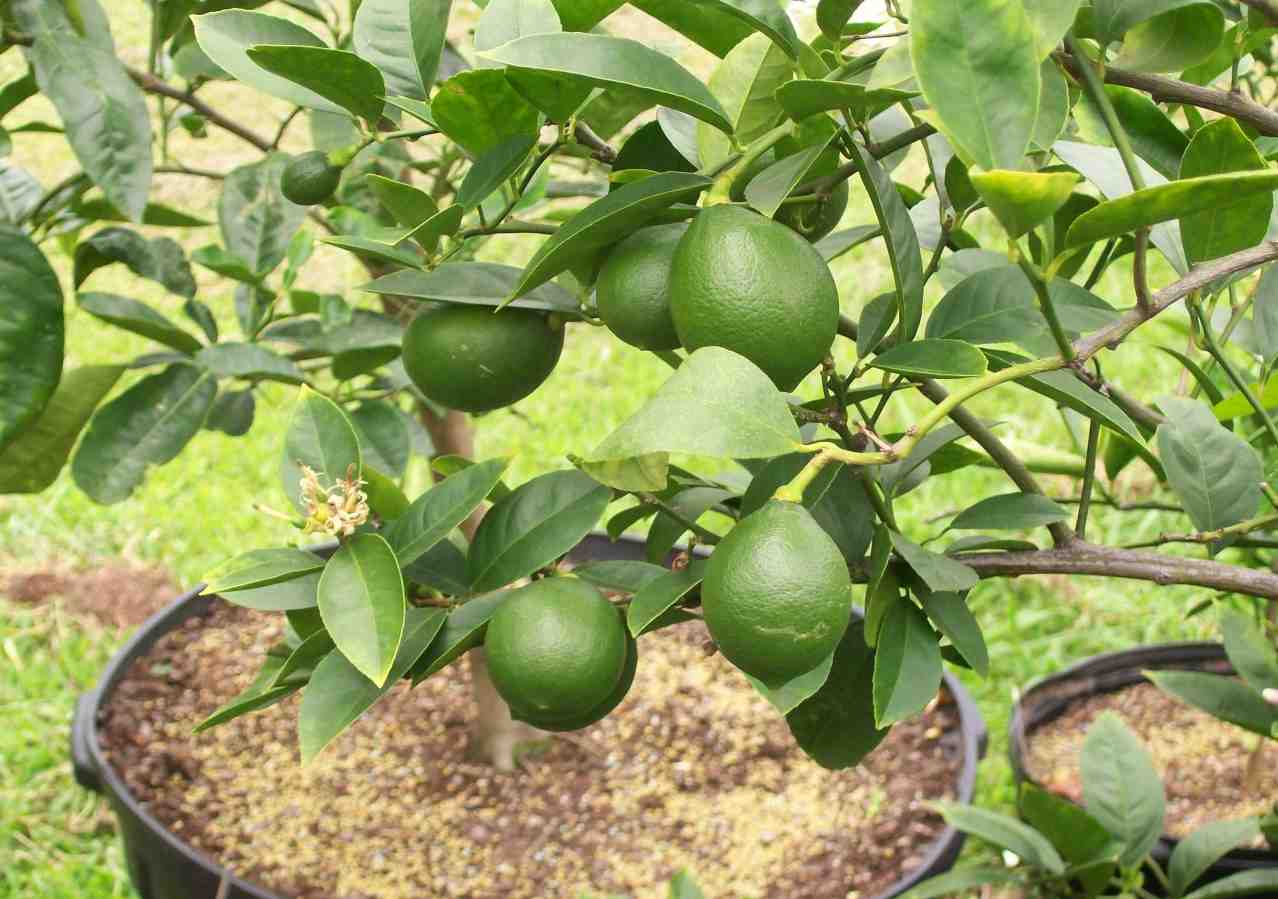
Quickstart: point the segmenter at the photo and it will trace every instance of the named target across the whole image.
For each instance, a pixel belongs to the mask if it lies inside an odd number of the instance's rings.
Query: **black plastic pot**
[[[1009,751],[1011,764],[1017,781],[1037,784],[1025,769],[1029,740],[1034,730],[1060,716],[1075,702],[1099,694],[1115,692],[1148,680],[1140,672],[1147,670],[1202,670],[1224,674],[1234,673],[1221,644],[1193,642],[1152,646],[1096,656],[1032,684],[1015,704],[1009,727]],[[1278,855],[1267,850],[1239,849],[1227,854],[1203,876],[1202,884],[1243,871],[1278,867]],[[1164,867],[1178,841],[1164,835],[1151,853]]]
[[[99,715],[115,687],[134,660],[146,653],[164,634],[207,609],[213,598],[199,595],[198,587],[147,621],[108,664],[97,686],[79,697],[72,726],[71,753],[76,782],[107,797],[116,814],[130,876],[142,899],[285,899],[278,894],[238,878],[167,830],[130,792],[104,756],[96,733]],[[945,682],[958,707],[963,761],[956,798],[966,803],[972,799],[977,763],[986,750],[987,735],[984,723],[972,699],[956,679],[947,674]],[[947,828],[928,850],[920,867],[874,899],[888,899],[952,867],[963,844],[963,834]],[[614,542],[604,535],[590,535],[569,557],[576,562],[643,559],[643,543],[627,538]]]

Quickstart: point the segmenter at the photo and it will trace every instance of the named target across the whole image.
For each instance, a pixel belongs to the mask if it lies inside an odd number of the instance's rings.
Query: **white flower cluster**
[[[367,494],[363,489],[366,482],[355,477],[354,465],[348,470],[346,478],[338,480],[333,486],[326,488],[321,485],[317,472],[303,464],[300,482],[300,492],[307,516],[303,529],[304,533],[323,533],[331,537],[350,536],[356,528],[368,521],[370,513]]]

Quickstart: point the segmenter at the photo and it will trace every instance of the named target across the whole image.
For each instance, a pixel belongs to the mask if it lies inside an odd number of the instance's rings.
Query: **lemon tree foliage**
[[[249,548],[208,576],[226,600],[287,614],[290,628],[255,684],[207,725],[303,692],[298,732],[308,760],[402,678],[418,683],[485,645],[494,685],[517,717],[545,730],[584,727],[622,703],[652,632],[695,618],[786,719],[799,743],[820,765],[850,767],[935,696],[944,665],[995,667],[966,599],[989,576],[1101,573],[1278,600],[1278,576],[1231,551],[1273,544],[1277,439],[1274,202],[1278,119],[1255,99],[1278,23],[1265,4],[1196,0],[915,0],[911,3],[555,0],[153,3],[153,41],[142,68],[119,53],[97,0],[6,0],[1,48],[23,73],[0,91],[0,148],[8,155],[35,140],[64,140],[80,167],[59,184],[43,184],[7,159],[0,175],[0,489],[38,492],[63,468],[99,503],[122,502],[205,428],[245,434],[263,390],[299,389],[279,465],[296,545]],[[550,393],[563,346],[595,327],[671,366],[669,380],[618,426],[527,484],[505,484],[506,460],[468,460],[439,444],[431,489],[405,497],[404,477],[427,429]],[[1090,826],[1118,856],[1086,859],[1052,848],[1050,802],[1035,830],[950,808],[950,821],[1014,850],[1051,878],[1109,861],[1124,871],[1144,857],[1160,806],[1151,796],[1098,809]],[[1159,676],[1171,693],[1271,734],[1272,636],[1229,621],[1229,647],[1247,681]],[[1184,513],[1184,530],[1139,549],[1090,543],[1086,520],[1104,481],[1132,469]],[[1014,422],[983,422],[966,404],[992,390],[1007,403],[1052,403],[1068,413],[1090,451],[1062,479],[1039,480],[1040,460],[1019,457]],[[1002,470],[1007,483],[924,533],[897,521],[918,484],[978,465]],[[1156,385],[1113,383],[1103,363],[1137,330],[1185,371]],[[1108,724],[1093,737],[1091,781],[1149,791],[1129,739]],[[122,328],[153,345],[137,359],[63,360],[65,329]],[[648,530],[646,560],[574,568],[564,558],[593,529],[617,535],[636,526]],[[659,20],[718,61],[707,68],[622,33],[627,5]],[[317,240],[348,254],[367,274],[346,294],[303,287]],[[160,188],[193,177],[220,186],[216,223],[158,201]],[[177,153],[220,129],[257,155],[223,172]],[[101,267],[164,287],[173,303],[164,313],[121,288],[106,294],[93,279]],[[287,117],[279,139],[241,122],[229,95],[271,103]],[[1227,833],[1173,863],[1182,893]],[[56,127],[17,126],[37,95],[57,114]],[[205,227],[189,255],[172,234]],[[891,282],[870,291],[867,264]]]

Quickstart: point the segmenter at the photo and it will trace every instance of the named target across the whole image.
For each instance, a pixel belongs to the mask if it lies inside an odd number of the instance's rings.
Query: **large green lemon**
[[[406,373],[426,397],[449,408],[470,412],[482,412],[508,406],[531,394],[552,372],[563,350],[564,326],[543,312],[512,307],[496,312],[488,306],[445,305],[419,313],[405,332],[403,342],[403,360]]]
[[[778,685],[813,669],[835,650],[850,620],[852,594],[848,567],[838,547],[802,505],[774,499],[736,525],[716,547],[707,564],[701,594],[706,625],[723,655],[741,670],[771,685]]]
[[[333,195],[341,179],[342,168],[331,163],[326,153],[316,150],[300,154],[289,161],[281,174],[280,189],[287,200],[299,205],[313,205],[323,202]]]
[[[790,391],[828,354],[837,329],[839,310],[837,287],[824,260],[810,244],[789,228],[741,207],[714,205],[698,214],[676,249],[670,279],[671,308],[675,327],[684,347],[691,351],[707,346],[721,346],[746,357],[771,377],[780,389]]]
[[[681,346],[670,311],[670,273],[675,249],[688,228],[684,222],[644,228],[624,240],[612,250],[602,268],[596,286],[596,297],[600,316],[611,330],[623,341],[645,350],[672,350]]]
[[[540,716],[524,711],[512,710],[513,716],[542,730],[560,732],[579,730],[601,720],[613,711],[624,699],[632,686],[637,668],[638,655],[637,641],[626,633],[627,645],[626,658],[621,675],[609,696],[602,702],[583,713],[574,713],[565,717],[549,716]]]
[[[553,577],[539,580],[519,590],[498,608],[487,626],[485,641],[488,667],[494,686],[517,718],[546,726],[558,722],[569,725],[592,713],[613,696],[627,662],[627,634],[618,612],[593,585],[573,578]]]

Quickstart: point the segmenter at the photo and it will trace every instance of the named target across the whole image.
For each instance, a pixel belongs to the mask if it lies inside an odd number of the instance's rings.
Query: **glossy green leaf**
[[[1158,449],[1171,486],[1198,530],[1207,531],[1236,524],[1255,515],[1261,499],[1259,484],[1264,477],[1261,461],[1256,451],[1239,436],[1222,426],[1205,404],[1181,398],[1163,398],[1158,403],[1168,419],[1157,429]]]
[[[1083,0],[1022,0],[1034,37],[1039,59],[1045,59],[1055,49],[1074,22],[1075,17]]]
[[[854,767],[881,743],[888,731],[876,726],[872,696],[874,654],[866,645],[863,622],[852,621],[834,653],[832,667],[824,684],[818,691],[787,714],[786,721],[796,741],[804,752],[825,768],[836,770]]]
[[[35,419],[27,423],[18,434],[7,442],[0,453],[0,494],[21,493],[40,493],[54,483],[67,460],[81,431],[100,402],[109,392],[124,370],[122,366],[83,366],[63,373],[56,390]]]
[[[196,38],[203,52],[223,70],[246,85],[295,105],[330,112],[343,112],[342,107],[308,88],[266,70],[249,58],[248,50],[257,45],[284,45],[323,48],[323,42],[307,29],[291,21],[263,13],[242,9],[225,9],[191,17]]]
[[[1019,493],[1011,493],[988,497],[961,512],[954,518],[949,527],[958,530],[1014,530],[1031,529],[1066,520],[1070,517],[1068,511],[1049,498],[1041,494]]]
[[[498,69],[481,69],[461,72],[441,84],[432,101],[431,110],[439,128],[445,135],[456,141],[473,157],[478,157],[506,139],[519,135],[536,134],[540,115],[511,85],[503,71]]]
[[[1272,192],[1259,192],[1242,201],[1224,208],[1215,207],[1181,218],[1180,227],[1187,258],[1192,263],[1204,262],[1254,246],[1264,240],[1274,205]],[[1187,179],[1245,171],[1264,171],[1268,166],[1257,148],[1233,119],[1221,118],[1198,129],[1185,152],[1180,168],[1180,179]]]
[[[1071,866],[1086,865],[1108,859],[1109,863],[1076,875],[1089,898],[1099,895],[1107,885],[1117,865],[1117,852],[1112,835],[1091,815],[1077,804],[1045,790],[1030,782],[1024,782],[1021,787],[1018,808],[1022,820],[1045,836]]]
[[[361,456],[357,437],[353,427],[343,411],[328,398],[304,386],[295,405],[286,434],[281,462],[281,476],[285,492],[295,504],[299,505],[301,466],[307,466],[317,473],[325,485],[344,478],[352,468],[357,478],[361,469]]]
[[[817,7],[816,17],[818,26],[826,37],[835,42],[840,40],[843,31],[862,0],[820,0]]]
[[[962,3],[928,0],[916,4],[910,15],[910,47],[916,76],[922,92],[945,126],[945,130],[964,155],[985,169],[1016,169],[1020,166],[1036,123],[1041,81],[1036,36],[1022,4],[1003,0],[974,0]]]
[[[437,204],[428,193],[412,185],[374,173],[365,176],[365,181],[384,208],[390,213],[399,224],[407,228],[416,229],[438,213]],[[433,251],[434,244],[427,245],[419,240],[425,250]]]
[[[724,458],[766,458],[792,452],[799,447],[800,435],[785,399],[768,377],[745,358],[722,348],[708,347],[695,351],[640,410],[605,439],[588,458],[592,461],[627,459],[653,453],[680,452]]]
[[[578,471],[556,471],[534,478],[494,504],[485,515],[471,543],[468,565],[473,590],[480,593],[504,586],[532,573],[568,552],[595,527],[611,499],[611,490]]]
[[[634,594],[626,614],[627,626],[632,636],[637,637],[644,633],[655,621],[678,603],[701,583],[701,574],[698,568],[689,568],[678,571],[668,572],[644,585]]]
[[[1100,421],[1104,426],[1125,436],[1139,446],[1144,446],[1143,436],[1130,417],[1110,399],[1087,386],[1070,372],[1058,371],[1018,379],[1016,383],[1067,407],[1089,418]],[[997,371],[1030,360],[1017,354],[987,349],[986,354],[992,370]]]
[[[1271,736],[1273,727],[1278,726],[1278,708],[1266,702],[1259,693],[1246,684],[1232,677],[1195,671],[1147,671],[1146,676],[1165,692],[1220,719],[1267,738]]]
[[[923,609],[929,619],[950,642],[976,673],[983,677],[987,676],[989,667],[989,655],[985,640],[978,622],[968,606],[966,598],[962,593],[942,593],[928,592],[921,597]]]
[[[293,361],[258,344],[227,342],[206,347],[197,354],[196,361],[220,377],[232,377],[250,380],[266,380],[298,385],[304,383],[306,377]]]
[[[330,635],[322,627],[304,637],[287,657],[277,673],[273,685],[277,686],[286,683],[299,675],[309,676],[324,657],[331,653],[335,646]]]
[[[510,590],[501,590],[466,600],[462,605],[449,612],[442,630],[412,669],[413,684],[416,685],[453,662],[467,651],[480,645],[488,621],[500,606],[514,591]]]
[[[1054,214],[1066,202],[1081,179],[1073,173],[1038,173],[1007,171],[972,172],[969,179],[982,198],[1013,240],[1020,237]]]
[[[402,564],[408,565],[443,540],[481,505],[499,482],[508,464],[508,460],[496,459],[475,464],[449,476],[422,495],[386,530],[386,537]]]
[[[142,224],[160,227],[203,227],[212,223],[208,221],[161,203],[147,203],[144,209],[140,220]],[[94,197],[89,199],[73,201],[71,207],[77,216],[94,221],[106,221],[123,222],[129,219],[102,197]]]
[[[318,606],[326,628],[340,651],[354,668],[378,686],[386,684],[404,633],[406,605],[403,579],[395,553],[385,539],[375,533],[356,534],[343,544],[325,565],[319,584]]]
[[[201,346],[200,342],[147,305],[133,299],[102,293],[79,293],[76,300],[80,307],[97,318],[114,325],[157,341],[185,353],[199,352]]]
[[[463,207],[454,204],[442,210],[401,236],[401,239],[412,239],[429,252],[434,253],[441,239],[454,235],[459,231],[464,215]]]
[[[886,727],[919,713],[934,699],[939,689],[943,672],[942,658],[936,636],[924,614],[911,602],[897,602],[888,609],[878,632],[875,653],[873,684],[875,720],[878,726]]]
[[[316,609],[321,570],[290,579],[260,586],[235,590],[224,595],[223,599],[235,605],[260,611],[279,611],[294,612],[300,610]]]
[[[1121,40],[1126,32],[1133,27],[1152,18],[1177,9],[1199,4],[1203,0],[1094,0],[1093,7],[1092,27],[1098,40],[1103,44]]]
[[[572,319],[583,318],[578,301],[567,291],[554,282],[547,282],[510,303],[505,303],[524,274],[520,269],[496,263],[478,262],[449,262],[429,272],[413,271],[394,272],[359,288],[372,293],[408,297],[437,302],[498,307],[503,305],[557,313]]]
[[[770,166],[750,181],[746,188],[745,197],[748,203],[763,216],[771,218],[794,189],[810,177],[814,167],[822,157],[833,136],[832,132],[824,140],[791,155]]]
[[[259,161],[236,168],[226,177],[218,207],[219,224],[225,249],[244,262],[253,273],[260,276],[273,271],[286,256],[289,243],[306,218],[306,208],[292,203],[284,198],[280,188],[280,179],[288,160],[284,155],[273,154]]]
[[[988,370],[985,355],[972,345],[962,341],[946,339],[922,339],[898,345],[876,356],[871,363],[876,368],[912,377],[927,378],[963,378],[980,376]]]
[[[735,492],[718,487],[704,486],[693,486],[682,490],[672,497],[668,504],[678,517],[672,516],[662,511],[657,514],[649,530],[645,548],[647,561],[657,564],[661,564],[674,549],[679,539],[689,530],[679,519],[695,522],[715,505],[735,499]]]
[[[1037,116],[1031,139],[1031,150],[1048,151],[1067,127],[1071,110],[1071,97],[1068,84],[1060,69],[1053,60],[1049,59],[1043,61],[1040,66],[1041,85]]]
[[[833,668],[834,652],[828,658],[812,670],[799,675],[778,686],[771,687],[751,675],[745,674],[752,686],[782,715],[788,715],[796,708],[816,694],[825,684]]]
[[[409,4],[401,0],[362,0],[355,15],[352,38],[355,52],[363,59],[375,65],[383,73],[388,91],[394,95],[417,99],[429,97],[440,67],[452,0],[415,0]]]
[[[646,586],[670,573],[666,568],[646,562],[629,560],[610,560],[590,564],[573,570],[574,575],[599,587],[633,594],[637,593]]]
[[[525,269],[510,298],[517,299],[545,283],[580,259],[615,242],[646,224],[657,214],[676,203],[692,201],[711,183],[709,179],[695,174],[675,172],[658,174],[624,186],[597,200],[560,227],[555,234],[543,243]]]
[[[514,175],[519,169],[537,144],[537,136],[533,134],[521,134],[504,140],[491,148],[476,160],[459,187],[456,197],[457,204],[465,210],[473,209]]]
[[[350,252],[363,259],[372,260],[397,266],[402,266],[410,270],[418,270],[422,265],[422,259],[417,253],[385,242],[356,235],[332,235],[321,238],[321,242]]]
[[[1121,862],[1125,867],[1139,864],[1162,836],[1165,812],[1165,798],[1162,780],[1146,747],[1115,713],[1107,712],[1098,717],[1090,726],[1080,757],[1084,803],[1089,813],[1122,844]]]
[[[0,225],[13,225],[21,223],[35,210],[43,198],[45,192],[39,183],[27,170],[0,160]]]
[[[844,109],[850,109],[854,117],[859,120],[871,118],[894,104],[910,98],[915,93],[889,88],[871,91],[863,84],[817,79],[801,79],[785,83],[776,92],[776,99],[789,117],[798,122],[818,113]]]
[[[991,885],[1014,884],[1020,879],[1020,873],[1014,870],[1004,868],[963,866],[944,874],[931,878],[901,894],[901,899],[934,899],[956,895],[966,895],[977,888]]]
[[[720,104],[703,84],[671,58],[636,41],[597,34],[562,33],[525,36],[488,52],[485,57],[508,66],[553,74],[604,89],[627,91],[640,94],[662,105],[681,111],[730,133],[732,126]]]
[[[835,232],[816,242],[814,246],[823,257],[827,263],[831,262],[860,245],[881,236],[881,229],[874,225],[863,225]]]
[[[1213,821],[1197,829],[1180,841],[1172,852],[1167,871],[1172,896],[1184,896],[1193,884],[1226,853],[1238,847],[1248,845],[1260,836],[1259,824],[1255,817],[1231,821]],[[1271,882],[1270,887],[1278,887],[1278,877]]]
[[[963,592],[972,588],[978,583],[979,577],[972,568],[945,556],[936,554],[912,542],[897,532],[891,532],[891,544],[909,567],[930,590],[938,593]]]
[[[1262,627],[1253,618],[1232,610],[1225,610],[1221,617],[1221,627],[1226,653],[1237,674],[1254,690],[1261,691],[1278,686],[1278,653]]]
[[[776,123],[782,113],[776,91],[793,76],[793,61],[764,34],[755,34],[745,39],[729,52],[711,76],[708,85],[710,92],[721,104],[737,142],[743,145],[761,135]],[[708,168],[724,163],[733,152],[733,143],[719,128],[699,121],[696,128],[696,142],[701,165]]]
[[[133,221],[140,221],[149,194],[153,169],[150,117],[142,92],[113,53],[73,33],[38,33],[28,56],[41,92],[53,103],[63,123],[67,140],[84,170],[112,204]]]
[[[875,211],[876,218],[885,237],[898,305],[898,318],[903,339],[910,340],[916,335],[922,319],[923,297],[923,275],[921,249],[909,212],[888,173],[861,145],[853,141],[852,150],[861,170],[861,178]]]
[[[311,553],[295,548],[256,549],[234,557],[216,566],[203,576],[205,583],[202,593],[217,594],[277,583],[322,570],[325,564],[323,559]]]
[[[978,807],[946,802],[934,804],[950,826],[976,837],[998,848],[1011,851],[1027,864],[1040,868],[1051,874],[1062,874],[1066,867],[1060,855],[1046,838],[1029,826],[1011,817]]]
[[[1116,85],[1106,85],[1105,92],[1131,142],[1134,152],[1167,179],[1178,178],[1182,158],[1189,143],[1188,139],[1148,95],[1136,90]],[[1090,143],[1112,146],[1112,141],[1099,110],[1084,92],[1074,110],[1080,135]]]
[[[305,691],[298,714],[299,740],[303,764],[310,762],[336,737],[388,692],[418,661],[438,636],[446,617],[444,610],[409,607],[406,611],[402,640],[384,685],[378,686],[366,677],[339,652],[331,652],[316,666]]]
[[[193,729],[193,733],[199,733],[246,714],[263,709],[275,704],[300,689],[305,682],[303,678],[294,678],[285,683],[277,684],[276,678],[286,659],[286,650],[281,643],[270,652],[254,681],[243,691],[211,714]]]
[[[773,0],[657,0],[632,0],[631,5],[664,23],[717,56],[724,57],[736,46],[754,32],[763,32],[783,47],[792,58],[797,56],[799,41],[787,16]]]
[[[216,382],[212,375],[190,365],[176,364],[138,382],[97,411],[73,459],[71,470],[76,483],[91,499],[103,504],[112,504],[126,499],[145,478],[149,468],[170,462],[200,429],[216,395]]]
[[[196,291],[196,283],[183,248],[169,237],[159,237],[148,240],[138,233],[125,228],[110,227],[101,230],[76,245],[74,256],[73,278],[77,289],[95,270],[116,263],[122,263],[139,276],[156,282],[178,296],[192,298]]]
[[[1096,186],[1107,199],[1114,200],[1132,194],[1132,183],[1116,149],[1069,141],[1058,141],[1053,148],[1054,153]],[[1189,269],[1181,242],[1178,224],[1168,221],[1151,228],[1151,243],[1159,249],[1177,271],[1183,274]],[[1152,187],[1167,184],[1167,179],[1138,157],[1137,163],[1146,184]],[[1063,244],[1061,229],[1057,229],[1057,245]]]
[[[191,261],[211,270],[218,274],[246,284],[257,284],[262,278],[249,267],[247,262],[215,245],[209,245],[197,249],[191,253]]]
[[[350,52],[321,46],[262,44],[248,48],[247,55],[249,60],[264,70],[303,87],[374,126],[382,116],[386,86],[378,67]]]
[[[1137,72],[1178,72],[1202,62],[1212,56],[1223,38],[1226,24],[1222,10],[1213,3],[1206,1],[1187,5],[1147,20],[1129,30],[1125,36],[1121,50],[1114,62],[1115,66]]]
[[[63,367],[64,330],[62,295],[57,276],[36,244],[16,229],[0,225],[0,449],[36,419],[57,388]]]
[[[412,433],[405,415],[398,407],[386,400],[372,400],[363,402],[349,413],[350,420],[356,431],[361,450],[361,455],[368,464],[396,478],[403,477],[412,454]]]
[[[1181,218],[1216,208],[1230,211],[1247,198],[1259,194],[1271,194],[1278,186],[1278,171],[1259,171],[1206,176],[1172,182],[1138,191],[1100,204],[1079,216],[1070,227],[1066,240],[1067,248],[1080,247],[1099,241],[1122,236],[1139,228]]]
[[[487,5],[474,32],[474,45],[477,52],[482,52],[529,34],[560,32],[564,30],[554,3],[549,0],[492,0]]]

